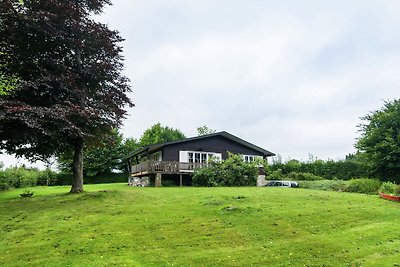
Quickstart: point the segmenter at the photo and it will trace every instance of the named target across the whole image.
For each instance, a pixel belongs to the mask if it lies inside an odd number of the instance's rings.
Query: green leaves
[[[228,159],[221,161],[215,161],[209,162],[208,166],[195,170],[193,178],[193,184],[197,186],[205,186],[209,187],[218,186],[253,186],[256,184],[258,172],[258,163],[256,162],[248,163],[244,162],[242,155],[229,153]]]
[[[2,74],[0,74],[0,96],[7,95],[13,90],[15,89],[19,82],[18,78],[15,76],[7,77],[6,75]]]
[[[159,123],[157,123],[150,128],[146,130],[143,134],[140,139],[140,145],[142,146],[146,146],[161,143],[173,141],[180,140],[185,138],[185,136],[180,130],[171,128],[167,126],[163,126]]]
[[[204,126],[198,127],[197,126],[197,130],[198,136],[201,136],[215,133],[217,131],[209,128],[205,125]]]
[[[367,161],[372,168],[374,174],[385,180],[390,179],[400,181],[400,100],[395,100],[393,101],[385,102],[384,106],[379,110],[374,111],[362,118],[367,123],[359,125],[361,136],[356,143],[356,147],[365,154]]]

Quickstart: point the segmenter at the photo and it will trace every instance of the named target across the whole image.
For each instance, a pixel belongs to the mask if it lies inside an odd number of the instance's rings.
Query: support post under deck
[[[162,175],[161,173],[157,173],[155,179],[155,187],[161,187],[162,183]]]

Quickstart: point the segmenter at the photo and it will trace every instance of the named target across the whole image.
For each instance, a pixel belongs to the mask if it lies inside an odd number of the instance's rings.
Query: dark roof
[[[216,136],[221,136],[240,144],[250,148],[259,152],[265,155],[266,157],[271,156],[275,156],[275,154],[271,152],[257,146],[237,137],[225,131],[221,131],[223,132],[219,132],[211,134],[205,135],[173,141],[146,146],[134,151],[126,156],[126,158],[129,158],[138,155],[145,153],[144,152],[149,153],[157,151],[166,146],[175,144],[180,143],[188,142],[196,140],[208,138]]]

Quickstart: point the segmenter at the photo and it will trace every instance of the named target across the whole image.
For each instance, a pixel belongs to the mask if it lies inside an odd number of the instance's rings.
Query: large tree
[[[364,155],[364,157],[371,168],[373,174],[384,180],[395,180],[400,181],[400,100],[395,100],[393,101],[385,102],[384,106],[381,109],[374,111],[362,118],[366,123],[359,125],[361,136],[357,141],[356,146]]]
[[[71,192],[83,192],[83,151],[84,145],[92,142],[119,125],[126,114],[124,106],[132,104],[127,94],[130,90],[128,79],[121,74],[123,66],[122,48],[117,44],[123,40],[116,31],[111,31],[106,25],[93,21],[93,14],[99,14],[105,5],[111,4],[109,0],[33,0],[29,1],[11,0],[3,0],[0,5],[0,77],[18,77],[18,83],[8,94],[0,97],[0,148],[20,156],[24,155],[32,160],[43,159],[69,151],[73,153],[73,170],[74,176]]]
[[[139,142],[141,146],[145,146],[160,143],[179,140],[186,138],[185,136],[180,130],[171,128],[167,126],[163,126],[159,123],[158,123],[145,130],[145,131],[142,135]]]

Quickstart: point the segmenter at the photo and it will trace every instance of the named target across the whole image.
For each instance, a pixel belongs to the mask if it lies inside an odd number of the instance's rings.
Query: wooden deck
[[[131,166],[131,176],[143,176],[151,174],[155,174],[159,173],[164,174],[188,174],[193,173],[194,169],[203,167],[206,163],[189,163],[185,162],[167,161],[149,161],[141,163]]]

